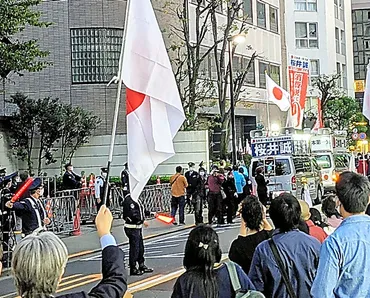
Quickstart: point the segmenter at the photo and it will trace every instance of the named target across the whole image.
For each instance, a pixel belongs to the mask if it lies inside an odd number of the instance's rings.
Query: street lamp
[[[229,63],[229,76],[230,76],[229,80],[230,90],[230,104],[231,124],[232,146],[232,161],[233,165],[236,165],[237,159],[236,140],[235,117],[235,102],[234,98],[233,81],[233,72],[232,57],[233,55],[232,50],[232,46],[235,45],[235,46],[239,44],[244,42],[246,39],[246,35],[244,34],[238,34],[229,37],[228,40]]]

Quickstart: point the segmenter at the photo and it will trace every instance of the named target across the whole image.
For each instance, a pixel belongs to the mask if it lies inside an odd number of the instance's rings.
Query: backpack
[[[224,264],[226,264],[229,274],[233,289],[235,293],[235,298],[265,298],[265,296],[260,292],[252,290],[248,290],[247,292],[242,292],[238,274],[237,273],[235,263],[231,262],[227,262]]]

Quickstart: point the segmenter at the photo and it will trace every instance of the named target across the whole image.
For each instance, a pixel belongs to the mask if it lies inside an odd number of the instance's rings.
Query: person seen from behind
[[[215,166],[207,180],[207,185],[209,190],[208,199],[208,223],[211,224],[213,223],[213,218],[217,216],[217,224],[223,224],[222,203],[223,198],[221,193],[222,189],[222,185],[225,179],[224,174],[219,171]]]
[[[329,195],[323,200],[321,209],[322,209],[323,214],[327,217],[327,224],[331,227],[333,232],[340,224],[341,224],[343,220],[337,209],[337,197],[334,195]]]
[[[290,298],[289,292],[291,287],[297,297],[310,297],[310,290],[316,273],[319,256],[320,242],[316,239],[302,232],[297,229],[301,215],[301,209],[298,201],[292,194],[284,193],[272,200],[269,212],[272,221],[275,227],[272,238],[264,241],[257,246],[252,262],[249,273],[249,277],[257,290],[262,292],[267,297]],[[287,283],[285,283],[281,272],[285,272],[287,277]],[[276,247],[277,254],[273,254],[273,247]],[[282,261],[282,266],[278,266],[280,258]]]
[[[236,209],[235,205],[237,204],[236,199],[237,201],[237,193],[233,174],[232,170],[230,167],[226,167],[225,170],[225,177],[226,177],[222,185],[226,195],[226,197],[223,201],[223,203],[226,207],[227,218],[227,222],[228,224],[232,224],[233,223],[233,219],[236,213]]]
[[[249,196],[242,202],[241,213],[241,217],[242,219],[239,236],[231,245],[229,252],[229,259],[241,266],[245,273],[248,274],[253,257],[256,248],[261,242],[270,238],[272,234],[273,229],[266,218],[266,209],[259,201],[257,197],[253,196]]]
[[[311,219],[311,215],[309,206],[307,202],[299,199],[299,203],[301,208],[301,217],[306,223],[309,229],[309,234],[320,241],[321,244],[327,237],[328,236],[322,228],[316,225],[315,224]]]
[[[186,189],[188,185],[186,178],[182,175],[182,170],[183,170],[181,166],[177,166],[179,167],[176,167],[176,174],[171,177],[170,180],[172,198],[171,199],[171,215],[174,219],[173,225],[177,225],[177,223],[175,218],[178,208],[179,210],[179,221],[181,225],[185,225],[185,216],[184,212],[185,206],[185,199]]]
[[[171,298],[228,298],[235,297],[235,293],[232,286],[228,269],[225,264],[220,264],[222,255],[220,247],[219,238],[216,232],[210,226],[202,225],[193,229],[190,233],[186,244],[183,264],[186,270],[176,281]],[[247,275],[243,271],[240,266],[234,264],[241,287],[242,291],[254,290],[254,287]]]
[[[259,199],[264,206],[266,206],[268,201],[268,190],[267,185],[269,184],[269,180],[265,180],[265,178],[263,175],[264,168],[265,167],[261,166],[256,169],[256,173],[255,180],[257,184],[257,194]]]
[[[336,193],[339,200],[340,213],[343,217],[343,221],[337,229],[326,239],[321,248],[319,264],[316,277],[311,292],[312,297],[316,298],[339,297],[369,297],[370,289],[370,259],[369,255],[370,247],[370,217],[364,214],[369,203],[370,189],[370,185],[367,178],[352,172],[345,172],[340,175],[336,185]]]
[[[238,166],[233,166],[233,173],[235,184],[237,190],[238,198],[237,205],[238,205],[243,201],[244,197],[244,188],[246,185],[246,181],[242,173],[239,172]]]
[[[64,243],[54,234],[50,232],[40,232],[42,233],[30,235],[17,244],[14,251],[12,265],[12,269],[16,287],[19,296],[26,298],[53,297],[64,273],[68,257],[68,252]],[[91,297],[110,298],[122,298],[127,289],[127,276],[124,264],[124,254],[122,250],[117,247],[115,239],[110,233],[113,219],[111,212],[103,204],[96,218],[96,226],[102,249],[102,280],[89,293],[81,292],[58,296],[58,297],[81,298]]]

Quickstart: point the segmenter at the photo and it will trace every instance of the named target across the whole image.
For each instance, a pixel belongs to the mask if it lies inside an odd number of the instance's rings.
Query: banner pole
[[[112,82],[118,83],[114,115],[112,129],[110,147],[109,155],[108,159],[107,166],[106,187],[105,185],[103,200],[102,199],[103,204],[106,204],[108,196],[110,171],[113,158],[114,149],[116,133],[118,120],[119,109],[121,97],[122,86],[123,82],[122,81],[122,71],[123,73],[122,65],[124,52],[124,48],[127,32],[128,17],[131,0],[127,0],[125,19],[124,28],[124,33],[122,41],[121,51],[120,55],[119,64],[117,75],[117,77],[115,77],[108,83],[108,87]]]

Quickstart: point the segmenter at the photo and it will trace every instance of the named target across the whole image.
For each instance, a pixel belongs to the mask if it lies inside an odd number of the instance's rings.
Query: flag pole
[[[106,204],[108,196],[109,186],[108,188],[109,182],[109,178],[114,149],[116,134],[118,119],[119,109],[121,97],[122,85],[123,84],[122,79],[122,71],[123,73],[122,65],[124,52],[124,48],[127,32],[128,17],[131,0],[127,0],[125,17],[124,30],[120,55],[117,76],[112,78],[112,80],[108,83],[108,87],[112,82],[118,83],[114,115],[112,128],[110,148],[107,166],[106,186],[104,190],[104,194],[102,202]]]
[[[270,125],[270,116],[269,101],[269,96],[267,96],[267,124],[268,126],[267,131],[269,135],[269,133],[271,128]],[[267,75],[268,77],[267,71],[265,71],[265,75],[266,83],[267,85]]]

